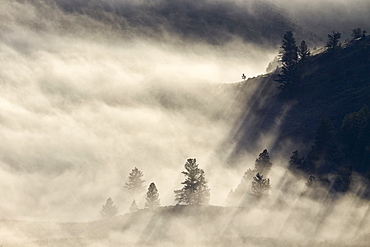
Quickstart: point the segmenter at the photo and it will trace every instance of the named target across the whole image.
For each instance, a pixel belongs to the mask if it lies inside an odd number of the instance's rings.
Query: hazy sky
[[[103,20],[77,9],[85,1],[75,1],[77,11],[65,11],[50,0],[20,1],[5,0],[0,2],[0,185],[2,200],[0,206],[0,218],[68,220],[97,220],[102,205],[108,197],[112,197],[122,213],[126,212],[132,200],[123,188],[129,172],[135,166],[144,172],[147,185],[155,181],[164,205],[174,204],[174,189],[181,188],[183,166],[187,158],[195,156],[209,179],[213,204],[222,204],[226,198],[228,191],[236,187],[244,171],[253,165],[257,153],[248,154],[237,169],[223,168],[225,155],[217,152],[220,144],[229,136],[233,121],[233,113],[216,120],[213,115],[225,101],[231,104],[235,100],[232,96],[218,100],[214,93],[204,90],[204,83],[214,85],[220,83],[238,82],[242,73],[253,76],[264,73],[267,64],[278,54],[278,45],[258,45],[233,34],[224,43],[214,44],[200,38],[184,40],[181,35],[162,25],[163,31],[158,33],[144,27],[131,25],[116,27],[111,23],[127,21],[114,14],[115,6],[127,1],[90,1],[109,4],[113,10],[104,13]],[[317,5],[308,6],[310,11],[321,11],[320,15],[329,13],[334,19],[325,18],[328,22],[346,17],[352,23],[360,23],[367,1],[355,4],[344,1],[315,1]],[[275,1],[276,6],[289,7],[290,13],[300,15],[308,5],[299,0],[296,5],[286,1]],[[339,17],[321,7],[331,7],[333,3],[340,2],[339,7],[346,15]],[[303,14],[300,21],[309,29],[318,23],[307,24],[312,16]],[[236,6],[246,6],[244,2],[230,1]]]

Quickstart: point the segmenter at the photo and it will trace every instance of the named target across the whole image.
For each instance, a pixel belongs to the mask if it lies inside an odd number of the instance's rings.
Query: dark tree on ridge
[[[311,55],[307,45],[305,41],[303,40],[298,48],[298,54],[299,60],[301,63],[305,63],[308,57]]]
[[[362,32],[361,28],[356,28],[352,30],[352,34],[351,35],[354,39],[361,38],[362,36]]]
[[[329,52],[334,53],[341,47],[341,43],[339,43],[339,41],[341,37],[341,34],[342,33],[333,31],[332,34],[328,34],[328,38],[327,42],[326,47],[327,48]]]
[[[297,73],[298,51],[298,47],[296,46],[296,42],[294,37],[292,31],[287,31],[283,38],[282,43],[280,54],[282,65],[281,71],[279,75],[277,80],[280,84],[279,88],[284,89],[291,88],[297,78]]]

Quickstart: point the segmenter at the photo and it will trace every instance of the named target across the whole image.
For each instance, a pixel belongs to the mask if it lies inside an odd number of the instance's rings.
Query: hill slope
[[[301,78],[300,82],[296,84],[294,92],[288,94],[277,89],[278,84],[275,80],[277,74],[273,73],[268,75],[250,79],[245,82],[234,86],[235,93],[239,94],[240,106],[245,108],[235,126],[231,139],[237,142],[235,150],[236,155],[244,150],[252,150],[256,148],[268,148],[273,151],[286,153],[286,158],[293,151],[297,149],[308,150],[313,142],[317,125],[320,119],[326,117],[332,121],[337,132],[341,126],[343,118],[348,114],[359,110],[365,105],[370,106],[370,40],[368,36],[366,40],[355,40],[348,43],[335,55],[324,52],[311,57]],[[246,90],[250,90],[251,86],[257,88],[256,92],[252,97],[242,98]],[[268,146],[260,140],[270,138]]]

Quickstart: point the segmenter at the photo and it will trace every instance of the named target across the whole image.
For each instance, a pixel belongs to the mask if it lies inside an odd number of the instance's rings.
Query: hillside
[[[320,119],[325,117],[331,120],[338,131],[346,114],[358,111],[365,105],[370,106],[370,40],[368,36],[367,39],[361,41],[355,40],[348,43],[334,56],[326,52],[320,53],[311,57],[299,83],[293,92],[288,94],[277,89],[279,84],[275,81],[277,73],[250,79],[245,82],[234,86],[240,95],[254,84],[258,85],[257,93],[251,98],[245,98],[245,110],[236,126],[237,130],[231,139],[239,139],[239,145],[236,150],[240,150],[252,148],[262,135],[274,134],[276,140],[270,145],[272,150],[281,151],[289,153],[300,148],[307,149],[312,145],[317,125]]]

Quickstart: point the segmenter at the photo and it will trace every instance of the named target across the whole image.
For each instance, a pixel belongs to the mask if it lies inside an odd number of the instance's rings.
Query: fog
[[[270,52],[258,53],[261,48],[254,49],[237,38],[221,47],[215,47],[197,42],[186,44],[174,37],[169,37],[164,41],[131,36],[129,38],[85,16],[68,15],[39,1],[34,5],[26,1],[2,2],[2,8],[1,78],[1,152],[2,186],[5,192],[1,213],[1,218],[68,220],[91,220],[100,217],[100,206],[109,196],[116,200],[123,214],[127,211],[131,200],[123,187],[132,168],[136,166],[144,172],[147,183],[156,182],[164,205],[174,203],[173,190],[180,186],[182,166],[188,157],[197,157],[206,171],[208,167],[221,167],[223,157],[214,153],[228,133],[232,119],[219,119],[209,118],[220,105],[205,106],[205,102],[215,96],[204,94],[201,86],[218,83],[238,80],[241,72],[258,73],[259,62],[246,68],[245,63],[253,60],[244,56],[248,51],[248,57],[258,57],[261,64],[271,56]],[[235,182],[221,181],[223,176],[209,170],[209,176],[215,176],[213,193],[225,186],[229,189]],[[221,198],[214,197],[214,203],[221,204],[226,197],[227,192],[221,192]],[[235,176],[237,171],[230,171]]]
[[[120,216],[127,213],[133,198],[124,188],[130,169],[137,167],[144,172],[145,188],[152,182],[156,183],[163,206],[175,205],[173,190],[180,189],[186,158],[196,157],[201,168],[205,170],[211,192],[211,205],[223,206],[229,191],[236,188],[244,172],[253,166],[258,153],[274,142],[275,133],[267,134],[256,144],[256,148],[242,154],[235,164],[226,164],[234,147],[230,137],[240,125],[241,103],[230,91],[223,91],[222,83],[236,83],[241,81],[241,73],[253,77],[264,73],[268,64],[277,54],[280,40],[258,44],[233,33],[228,34],[228,39],[215,43],[191,33],[187,38],[161,23],[154,29],[139,25],[115,26],[115,21],[124,23],[115,8],[124,4],[135,6],[146,5],[147,1],[129,1],[107,0],[86,2],[110,6],[102,19],[83,11],[85,1],[41,0],[4,0],[0,4],[0,184],[2,199],[0,206],[0,219],[63,222],[92,221],[100,219],[100,211],[107,198],[111,197],[119,209]],[[347,228],[337,226],[348,219],[361,220],[369,209],[359,199],[346,198],[338,203],[325,229],[336,226],[342,234]],[[275,217],[274,222],[286,221],[288,226],[293,228],[289,216],[291,208],[274,217],[270,207],[279,200],[279,193],[272,193],[271,202],[242,216],[251,221],[260,219],[260,226]],[[357,17],[349,23],[368,25],[361,21],[367,1],[358,2],[358,7],[343,0],[337,8],[348,8],[346,18]],[[285,171],[286,161],[277,154],[272,154],[275,169],[270,176],[277,191]],[[290,5],[285,1],[277,1],[278,8],[285,8],[292,15],[299,15],[307,6],[302,0]],[[10,243],[27,240],[29,236],[20,230],[12,231],[1,231],[1,238],[7,239]],[[304,188],[304,181],[296,181],[303,189],[285,194],[287,203],[294,202]],[[335,1],[318,1],[310,6],[310,11],[315,12],[324,4],[330,5]],[[311,22],[304,15],[300,20],[310,33],[317,23]],[[271,225],[265,235],[279,238],[278,227]],[[248,3],[227,0],[214,2],[246,7]],[[337,230],[319,232],[323,237],[336,238]],[[352,203],[360,205],[357,212],[344,210]],[[258,87],[252,85],[243,97],[252,96]],[[322,206],[309,201],[315,216]],[[353,237],[356,233],[356,225],[345,237]],[[138,202],[140,208],[144,207],[144,196]],[[349,216],[344,219],[337,219],[344,212]],[[298,202],[296,208],[306,207]],[[211,1],[202,1],[205,7]],[[310,35],[308,39],[320,41]],[[73,10],[66,8],[72,4]],[[50,229],[59,228],[53,225]]]

